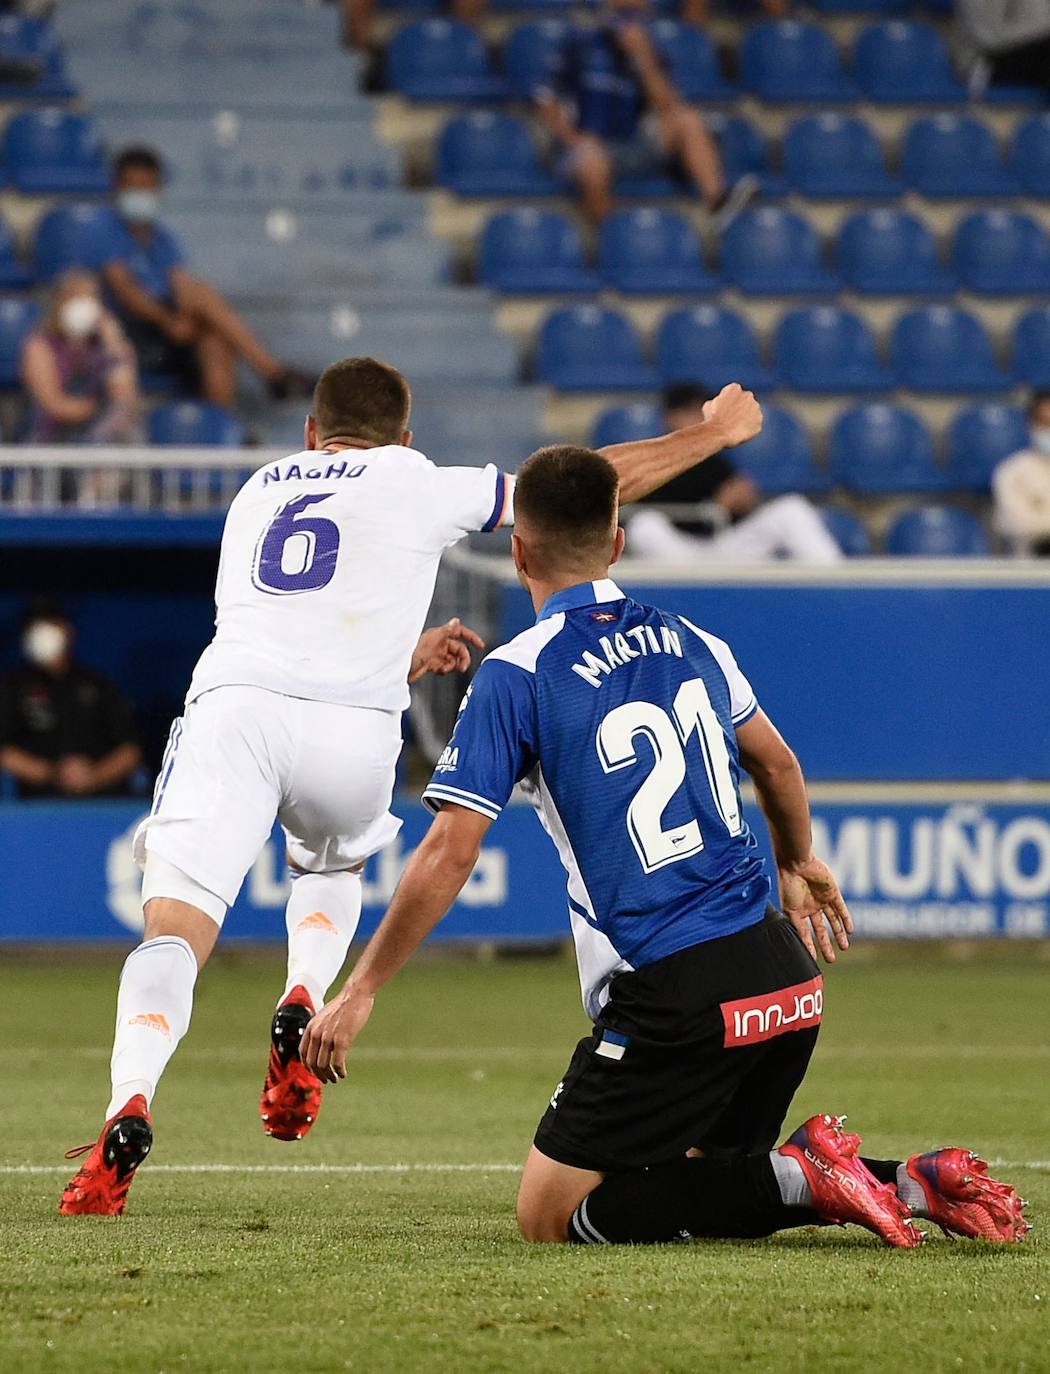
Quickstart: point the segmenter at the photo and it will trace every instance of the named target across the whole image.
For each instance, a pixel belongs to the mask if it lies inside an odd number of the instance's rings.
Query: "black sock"
[[[569,1222],[569,1240],[578,1243],[659,1243],[694,1237],[757,1238],[770,1235],[777,1230],[820,1222],[809,1209],[785,1206],[768,1155],[755,1155],[727,1161],[687,1158],[664,1165],[609,1175],[579,1206]]]
[[[896,1186],[897,1178],[897,1171],[900,1166],[901,1161],[889,1160],[880,1160],[862,1157],[861,1161],[880,1183]]]

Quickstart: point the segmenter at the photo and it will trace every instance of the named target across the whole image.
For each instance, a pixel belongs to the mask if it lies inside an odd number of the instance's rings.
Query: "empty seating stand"
[[[892,373],[880,362],[874,338],[868,325],[855,313],[833,306],[822,306],[791,311],[784,318],[776,330],[775,353],[781,377],[792,387],[800,392],[818,394],[878,393],[891,389],[894,381]]]
[[[494,72],[482,40],[473,28],[452,19],[434,18],[411,23],[395,35],[387,50],[387,74],[392,88],[412,101],[499,100],[510,94],[505,80]]]
[[[1020,184],[1013,172],[1004,164],[991,131],[977,119],[952,113],[942,113],[917,120],[906,134],[902,158],[902,178],[908,186],[932,198],[958,198],[1013,195],[1019,192]]]
[[[707,304],[673,311],[664,318],[658,330],[656,340],[656,364],[663,383],[690,382],[706,385],[713,393],[734,380],[750,390],[761,391],[773,389],[778,381],[775,371],[763,362],[755,335],[746,320],[736,312],[713,305]]]
[[[20,377],[22,349],[26,338],[39,320],[41,312],[39,302],[7,297],[0,299],[0,388],[9,389],[17,385]]]
[[[1029,311],[1016,323],[1013,339],[1013,375],[1017,381],[1038,389],[1050,389],[1050,307],[1042,306]]]
[[[472,197],[551,195],[557,188],[554,179],[541,167],[536,147],[528,127],[517,117],[479,109],[455,118],[445,127],[438,144],[437,179],[440,184],[462,196]]]
[[[793,189],[811,198],[877,196],[891,198],[900,194],[902,184],[888,173],[879,143],[871,128],[861,119],[827,111],[798,121],[789,128],[784,144],[784,165],[787,179]]]
[[[573,222],[562,214],[528,207],[519,207],[497,213],[491,218],[483,231],[479,248],[478,276],[484,284],[504,293],[516,294],[569,293],[594,293],[602,284],[598,275],[587,267],[578,230]]]
[[[868,28],[858,39],[854,52],[854,72],[859,85],[868,99],[883,103],[954,102],[966,99],[966,90],[956,76],[947,50],[938,32],[926,23],[895,20]]]
[[[990,295],[1050,292],[1050,241],[1041,226],[1028,215],[999,209],[981,211],[967,217],[958,228],[955,243],[955,267],[964,285],[973,292]]]
[[[616,212],[601,226],[599,258],[601,273],[605,280],[625,293],[675,294],[702,294],[718,290],[720,282],[703,261],[699,239],[692,225],[682,216],[674,212],[647,208]]]
[[[616,311],[586,305],[555,311],[542,325],[537,346],[536,373],[539,380],[563,391],[649,390],[657,385],[656,373],[644,360],[641,342],[632,324]]]
[[[775,102],[816,101],[847,101],[859,97],[858,87],[844,70],[834,43],[828,33],[818,25],[791,20],[758,23],[749,30],[741,50],[740,58],[742,85],[764,100]]]
[[[732,461],[756,480],[765,492],[772,495],[792,492],[815,493],[829,489],[831,482],[828,473],[817,466],[809,436],[802,422],[788,411],[774,406],[765,406],[763,427],[758,436],[733,450]]]
[[[110,178],[98,132],[87,117],[58,108],[23,111],[11,119],[4,134],[4,160],[14,187],[23,192],[33,194],[58,193],[99,193],[108,189]]]
[[[840,229],[837,247],[837,264],[842,277],[853,290],[869,295],[940,294],[953,292],[958,284],[956,277],[941,262],[933,235],[925,223],[916,216],[887,207],[880,207],[851,216]]]
[[[985,556],[990,552],[987,536],[979,520],[967,511],[950,507],[933,505],[907,511],[898,517],[887,533],[886,548],[890,554],[898,556],[933,557],[954,557]]]
[[[922,420],[910,411],[887,404],[874,403],[852,409],[839,416],[832,429],[829,450],[829,466],[835,481],[858,493],[928,492],[943,489],[945,482],[943,471],[937,466],[931,434]]]
[[[988,489],[994,468],[1004,459],[1030,445],[1027,419],[1021,410],[1011,406],[989,403],[964,410],[957,414],[951,423],[948,440],[948,468],[952,486],[984,491]]]
[[[935,305],[908,312],[896,322],[893,332],[892,350],[897,381],[900,386],[924,393],[958,394],[1009,389],[1010,377],[997,363],[988,334],[979,320],[964,310],[946,305]]]
[[[741,213],[730,224],[723,235],[721,262],[723,277],[748,294],[774,295],[804,293],[833,294],[839,286],[839,278],[824,263],[820,240],[810,224],[798,214],[775,206],[766,206]]]
[[[190,401],[180,401],[158,407],[148,417],[149,442],[159,445],[183,447],[241,447],[245,441],[244,427],[237,418],[218,406]]]

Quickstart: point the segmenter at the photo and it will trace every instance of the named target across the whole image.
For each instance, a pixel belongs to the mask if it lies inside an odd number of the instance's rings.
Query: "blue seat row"
[[[795,415],[778,407],[766,405],[763,433],[736,451],[743,467],[757,477],[770,494],[788,491],[821,492],[836,484],[862,495],[959,490],[987,491],[993,468],[1006,457],[1029,445],[1028,425],[1022,410],[992,403],[968,408],[955,415],[947,434],[947,465],[938,463],[934,438],[922,418],[911,410],[882,403],[867,403],[841,413],[829,435],[826,467],[818,465],[809,434]],[[665,426],[659,407],[647,402],[606,410],[595,424],[591,440],[595,447],[644,439],[660,434]]]
[[[829,267],[815,229],[798,214],[771,206],[745,212],[730,224],[722,238],[719,274],[706,264],[699,236],[687,218],[673,211],[650,208],[617,211],[605,221],[600,232],[597,273],[588,266],[576,224],[564,214],[525,207],[498,212],[487,222],[479,244],[478,275],[483,283],[503,293],[591,293],[609,284],[626,293],[711,294],[727,284],[754,295],[833,294],[844,286],[868,295],[947,294],[963,286],[976,293],[993,295],[1050,292],[1050,237],[1031,216],[998,209],[973,213],[957,227],[951,271],[941,262],[932,233],[923,220],[903,211],[882,208],[856,214],[843,224],[836,247],[837,271]]]
[[[968,99],[968,91],[955,73],[944,40],[930,24],[897,19],[867,28],[857,40],[849,67],[844,64],[828,31],[817,24],[790,20],[763,22],[750,27],[739,52],[740,88],[772,102],[869,100],[884,103],[957,103]],[[504,47],[502,69],[498,68],[477,31],[448,18],[424,18],[404,26],[393,38],[387,50],[387,77],[392,89],[412,100],[494,100],[528,96],[550,73],[569,29],[559,18],[542,20],[517,28]],[[702,29],[670,19],[657,19],[652,26],[653,36],[683,94],[695,100],[725,99],[738,91],[722,72],[713,42]],[[1038,102],[1038,94],[1014,91],[1011,96]]]
[[[78,193],[102,192],[108,188],[110,179],[101,140],[94,124],[88,117],[57,107],[49,107],[37,110],[28,110],[14,116],[7,125],[3,138],[0,177],[20,191],[29,194]]]
[[[940,304],[907,312],[893,325],[889,363],[883,360],[869,325],[853,312],[830,305],[791,310],[781,320],[774,334],[772,365],[765,361],[751,327],[738,313],[709,304],[677,309],[665,316],[656,333],[653,363],[647,362],[641,336],[628,318],[614,310],[584,305],[556,310],[543,322],[537,342],[535,372],[538,379],[562,391],[647,390],[664,383],[701,380],[714,389],[734,380],[760,392],[782,386],[807,394],[880,394],[898,387],[929,394],[963,394],[1006,391],[1016,384],[1050,387],[1050,306],[1031,310],[1018,321],[1013,334],[1012,365],[1008,370],[997,361],[990,339],[980,320],[963,310]]]
[[[789,129],[783,146],[783,172],[777,171],[761,134],[746,118],[713,113],[706,120],[719,142],[729,181],[748,173],[758,175],[767,194],[778,195],[791,188],[809,197],[896,197],[907,187],[931,198],[1031,195],[1050,198],[1050,113],[1031,117],[1019,129],[1005,161],[989,128],[976,118],[951,112],[922,117],[909,126],[904,142],[899,175],[891,175],[874,130],[860,118],[829,112],[800,119]],[[514,116],[481,110],[459,115],[445,126],[437,148],[437,181],[463,196],[548,195],[558,191],[560,185],[542,164],[528,124]],[[674,194],[676,187],[667,181],[662,193]],[[619,189],[631,195],[630,184]]]
[[[21,64],[28,79],[0,81],[0,100],[9,101],[38,100],[63,100],[75,97],[76,91],[67,74],[62,53],[55,33],[45,21],[7,13],[0,16],[0,58]]]

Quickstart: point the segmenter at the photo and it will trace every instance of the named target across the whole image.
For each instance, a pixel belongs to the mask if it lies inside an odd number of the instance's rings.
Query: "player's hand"
[[[763,416],[761,408],[752,392],[744,390],[738,383],[731,383],[725,387],[712,399],[703,405],[704,424],[716,427],[720,434],[724,448],[737,446],[756,436],[763,427]]]
[[[470,645],[480,650],[485,648],[484,642],[478,634],[464,624],[456,617],[443,625],[424,631],[413,654],[408,683],[413,684],[428,673],[443,675],[456,671],[465,672],[470,666]]]
[[[57,765],[56,776],[59,789],[63,792],[72,795],[86,795],[96,790],[95,776],[96,772],[94,762],[85,756],[71,755],[61,759]]]
[[[811,856],[805,863],[779,869],[781,907],[795,928],[812,957],[816,960],[818,948],[826,963],[835,962],[835,951],[829,931],[829,925],[839,950],[849,949],[849,935],[854,929],[848,908],[831,871],[820,859]]]
[[[311,1019],[307,1026],[300,1044],[300,1058],[307,1068],[323,1082],[334,1083],[347,1076],[346,1057],[348,1049],[368,1021],[374,1005],[374,997],[345,987],[339,994]]]

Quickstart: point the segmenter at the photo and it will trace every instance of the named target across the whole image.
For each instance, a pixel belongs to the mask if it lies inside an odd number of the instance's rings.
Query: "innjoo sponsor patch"
[[[725,1027],[724,1046],[729,1047],[759,1043],[783,1034],[820,1025],[823,1007],[823,978],[818,975],[812,979],[771,993],[721,1003],[721,1010]]]

